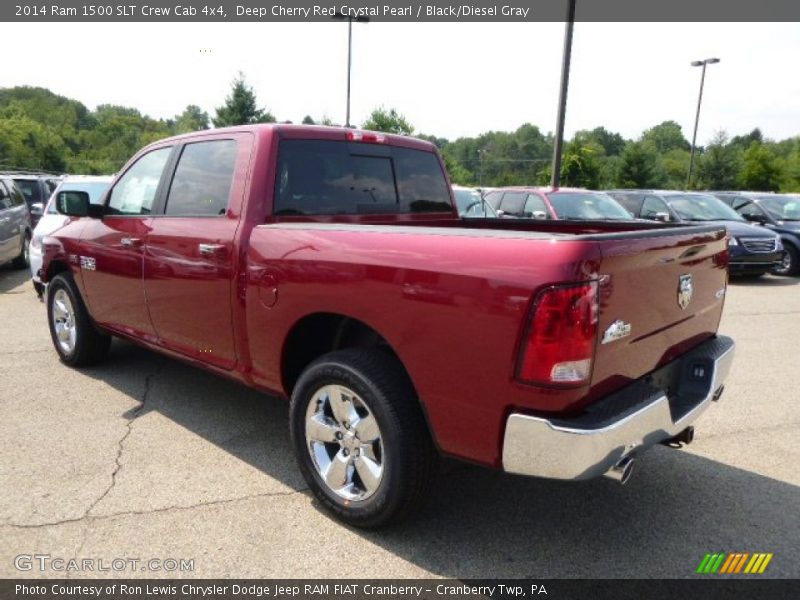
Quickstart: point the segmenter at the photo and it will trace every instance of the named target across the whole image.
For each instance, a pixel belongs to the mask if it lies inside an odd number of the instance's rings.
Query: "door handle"
[[[200,243],[198,246],[199,253],[203,256],[210,257],[217,257],[223,254],[225,250],[225,246],[222,244],[214,244]]]
[[[120,239],[120,244],[125,248],[139,248],[142,244],[142,240],[138,238],[128,237],[124,237]]]

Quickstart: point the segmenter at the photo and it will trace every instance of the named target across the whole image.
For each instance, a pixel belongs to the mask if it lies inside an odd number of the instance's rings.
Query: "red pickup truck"
[[[290,433],[300,469],[321,503],[343,520],[362,527],[376,527],[405,516],[423,499],[439,455],[451,456],[518,474],[577,481],[605,474],[624,483],[638,453],[658,442],[674,445],[691,442],[693,421],[720,395],[733,358],[733,341],[716,334],[726,291],[727,244],[723,227],[670,225],[662,223],[459,219],[441,157],[432,144],[411,138],[337,128],[282,125],[259,125],[207,131],[162,140],[143,149],[120,171],[99,207],[80,192],[63,192],[56,198],[61,211],[73,218],[43,242],[48,320],[55,348],[64,363],[78,367],[103,359],[115,335],[290,400]]]

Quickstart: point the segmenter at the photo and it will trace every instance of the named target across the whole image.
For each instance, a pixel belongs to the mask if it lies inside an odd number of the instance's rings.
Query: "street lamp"
[[[555,189],[560,186],[563,140],[570,69],[571,53],[576,4],[576,0],[567,0],[567,9],[562,59],[561,81],[553,155],[551,179],[551,187]]]
[[[686,187],[687,191],[690,187],[693,168],[693,164],[695,152],[696,139],[703,92],[705,75],[706,71],[706,66],[710,64],[715,64],[720,62],[720,58],[709,58],[699,61],[693,61],[690,63],[692,67],[702,67],[701,79],[694,128],[692,143],[691,147],[690,160],[687,177]]]
[[[354,20],[360,23],[369,23],[369,18],[365,16],[358,16],[346,15],[340,12],[338,12],[333,15],[333,19],[340,20],[348,20],[348,47],[347,70],[347,95],[346,118],[345,127],[351,127],[350,122],[350,108],[351,86],[351,74],[352,52],[352,24]]]

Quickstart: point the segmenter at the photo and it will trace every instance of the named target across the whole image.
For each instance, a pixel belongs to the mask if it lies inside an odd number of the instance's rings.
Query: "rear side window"
[[[436,155],[430,152],[389,146],[333,141],[305,140],[283,140],[280,144],[275,196],[275,215],[317,215],[452,212],[452,206],[447,182]]]
[[[165,214],[173,216],[221,216],[226,214],[236,158],[237,146],[236,140],[215,140],[189,144],[184,147],[172,180],[166,204]]]
[[[139,158],[125,173],[117,182],[111,193],[106,212],[113,215],[147,215],[151,212],[161,176],[172,149],[170,146],[152,151]]]

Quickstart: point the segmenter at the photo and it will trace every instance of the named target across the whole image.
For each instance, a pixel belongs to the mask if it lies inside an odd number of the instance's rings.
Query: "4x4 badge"
[[[616,320],[606,329],[601,340],[601,344],[606,344],[621,339],[630,335],[631,331],[631,324],[625,322],[621,320]]]
[[[677,298],[678,304],[681,309],[686,309],[692,299],[693,291],[693,276],[690,274],[684,274],[679,277],[679,282]]]

